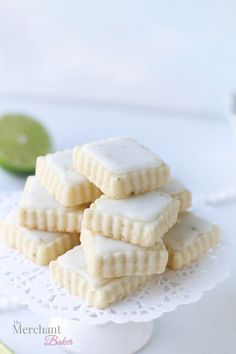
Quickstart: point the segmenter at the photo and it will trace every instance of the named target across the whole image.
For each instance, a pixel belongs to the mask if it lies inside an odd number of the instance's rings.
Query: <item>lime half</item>
[[[39,122],[28,116],[20,114],[8,114],[0,117],[0,165],[10,171],[18,173],[30,173],[34,171],[36,158],[41,155],[47,154],[51,149],[51,140],[49,134]]]
[[[14,354],[14,352],[7,346],[2,342],[0,340],[0,353],[3,354]]]

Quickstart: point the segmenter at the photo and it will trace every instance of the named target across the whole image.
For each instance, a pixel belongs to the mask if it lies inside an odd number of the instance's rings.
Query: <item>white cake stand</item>
[[[199,262],[195,263],[190,267],[181,271],[172,271],[168,270],[162,275],[154,276],[150,282],[135,292],[127,299],[104,310],[101,310],[88,306],[78,298],[70,296],[62,289],[52,284],[49,279],[48,268],[36,265],[25,259],[18,252],[1,245],[0,249],[0,290],[9,296],[17,295],[19,303],[28,305],[31,310],[50,317],[50,326],[60,325],[62,338],[72,339],[73,344],[63,347],[67,352],[89,354],[128,354],[136,352],[146,344],[152,335],[153,327],[153,320],[168,312],[173,311],[180,305],[196,302],[202,297],[204,292],[213,288],[220,282],[226,279],[230,270],[230,253],[229,240],[230,236],[221,220],[212,213],[212,209],[202,206],[194,209],[201,215],[211,219],[221,225],[223,232],[222,237],[223,241],[205,257]],[[17,207],[20,195],[18,192],[0,196],[0,215],[1,219],[9,210]]]

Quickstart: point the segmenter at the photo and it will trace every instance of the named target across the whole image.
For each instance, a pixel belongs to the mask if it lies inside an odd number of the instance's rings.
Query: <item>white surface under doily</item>
[[[76,319],[84,323],[95,324],[100,324],[112,321],[118,323],[124,323],[130,321],[149,321],[159,317],[164,313],[174,310],[180,305],[191,303],[199,300],[205,291],[214,288],[216,284],[226,279],[229,274],[230,266],[230,253],[229,240],[230,236],[221,221],[212,211],[212,209],[201,206],[201,208],[195,208],[197,213],[219,223],[223,231],[222,236],[223,242],[199,262],[195,263],[190,267],[181,271],[172,271],[168,270],[162,275],[156,276],[146,285],[132,294],[129,298],[105,310],[101,310],[88,306],[77,298],[69,295],[62,289],[52,284],[49,279],[48,272],[48,267],[40,267],[23,258],[18,252],[1,245],[0,248],[0,281],[1,291],[8,294],[13,294],[17,295],[20,303],[26,304],[34,311],[47,316],[58,316],[68,319]],[[20,195],[18,192],[6,195],[0,196],[0,217],[3,217],[8,211],[17,207]]]

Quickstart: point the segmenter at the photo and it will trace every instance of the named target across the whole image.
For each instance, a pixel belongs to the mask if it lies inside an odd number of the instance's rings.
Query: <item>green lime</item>
[[[34,171],[36,158],[41,155],[47,154],[51,149],[51,140],[49,134],[39,122],[28,116],[20,114],[8,114],[0,117],[0,165],[10,171],[20,173],[30,173]]]
[[[14,352],[7,346],[2,342],[0,340],[0,353],[3,354],[14,354]]]

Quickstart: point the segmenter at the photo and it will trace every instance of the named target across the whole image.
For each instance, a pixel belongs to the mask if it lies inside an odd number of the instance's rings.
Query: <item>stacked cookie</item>
[[[152,275],[163,273],[167,266],[172,269],[180,269],[198,259],[220,240],[218,227],[186,210],[191,206],[191,193],[183,184],[171,177],[168,165],[156,155],[131,138],[118,137],[74,147],[73,151],[60,152],[37,158],[36,176],[28,177],[17,215],[11,213],[1,225],[0,239],[11,247],[16,248],[31,260],[39,264],[50,264],[49,268],[51,279],[72,294],[79,297],[89,305],[104,308],[126,297],[139,286],[148,281]]]
[[[83,212],[90,202],[96,199],[101,193],[98,189],[83,176],[74,170],[72,162],[72,151],[65,151],[38,158],[37,162],[36,175],[28,177],[20,203],[19,210],[10,213],[5,220],[1,222],[0,233],[0,238],[4,243],[10,247],[18,249],[24,256],[32,261],[41,265],[45,265],[67,251],[80,243],[80,234]]]
[[[219,232],[217,227],[209,224],[202,227],[202,223],[208,223],[190,213],[184,211],[191,206],[191,193],[178,181],[170,177],[169,167],[157,156],[131,138],[119,137],[84,145],[74,148],[73,153],[74,168],[102,191],[102,195],[84,211],[81,233],[81,246],[76,247],[50,264],[51,279],[73,294],[85,300],[88,304],[103,308],[125,297],[132,291],[145,282],[154,274],[160,274],[164,272],[168,261],[169,268],[178,269],[189,264],[197,258],[218,241]],[[194,234],[190,227],[194,227]]]

